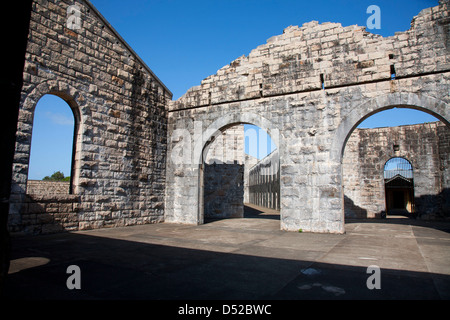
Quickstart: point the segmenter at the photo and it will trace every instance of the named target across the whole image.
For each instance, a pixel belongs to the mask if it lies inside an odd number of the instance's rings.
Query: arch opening
[[[401,105],[382,107],[362,117],[351,129],[346,137],[342,153],[342,179],[344,202],[344,219],[361,218],[382,218],[403,217],[427,219],[438,219],[446,217],[450,214],[447,196],[450,184],[448,165],[450,149],[446,142],[450,137],[450,127],[447,121],[432,110],[421,107]],[[408,112],[415,115],[416,120],[409,118]]]
[[[385,188],[386,210],[386,215],[391,215],[410,216],[414,214],[414,181],[413,168],[410,162],[406,159],[402,157],[394,157],[389,159],[384,166],[384,182]]]
[[[202,153],[202,162],[200,166],[200,197],[199,222],[203,223],[228,218],[262,218],[279,219],[279,157],[277,144],[268,132],[256,125],[246,122],[238,122],[226,125],[217,130],[205,144]]]
[[[344,121],[341,129],[343,129],[345,135],[340,151],[340,158],[343,159],[345,148],[350,137],[356,128],[364,128],[370,120],[386,112],[392,112],[396,110],[400,112],[406,110],[417,112],[425,116],[425,117],[429,122],[433,121],[434,122],[441,121],[446,127],[450,129],[450,122],[441,115],[430,108],[427,108],[414,105],[400,104],[394,104],[385,106],[378,107],[366,113],[363,112],[364,108],[359,109]],[[399,126],[403,124],[408,124],[404,120],[396,115],[393,116],[398,118],[391,119],[391,122],[386,122],[381,126],[378,124],[371,127],[386,127]],[[409,122],[409,124],[416,123],[416,124],[426,122],[427,120],[421,120],[416,122]],[[398,123],[395,125],[395,120]]]
[[[27,194],[72,194],[76,193],[77,167],[77,148],[79,128],[79,116],[78,109],[73,99],[62,94],[54,93],[50,93],[42,96],[34,107],[33,111],[32,130],[30,145],[29,161],[27,181]]]

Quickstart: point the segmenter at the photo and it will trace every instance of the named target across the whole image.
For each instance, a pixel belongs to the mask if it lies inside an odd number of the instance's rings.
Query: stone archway
[[[220,144],[221,139],[220,135],[236,126],[246,124],[251,124],[256,126],[261,130],[269,135],[278,149],[280,142],[279,131],[274,127],[272,123],[263,117],[253,113],[244,113],[241,114],[229,115],[220,118],[215,121],[204,131],[202,139],[200,141],[203,145],[199,167],[199,204],[198,223],[203,224],[206,214],[207,196],[205,196],[205,190],[209,180],[204,178],[214,178],[210,174],[216,170],[223,176],[221,184],[230,190],[221,189],[222,193],[229,192],[233,199],[229,199],[226,197],[221,197],[220,214],[223,217],[243,217],[244,213],[244,198],[239,195],[239,188],[233,185],[241,180],[243,192],[244,176],[244,164],[235,163],[233,164],[225,164],[213,165],[214,170],[206,164],[206,155],[210,146],[218,139]],[[265,168],[266,172],[272,174],[278,173],[279,169],[279,158],[277,155],[270,163],[270,168]],[[198,157],[198,150],[194,150],[194,158]],[[232,179],[233,183],[222,184]],[[238,177],[241,170],[242,177]]]
[[[172,222],[181,222],[189,224],[200,224],[204,223],[203,210],[203,157],[204,151],[208,144],[218,136],[225,129],[240,124],[252,124],[257,126],[268,133],[279,149],[282,148],[281,137],[280,132],[275,125],[264,117],[251,112],[244,112],[240,113],[232,113],[220,116],[210,121],[204,130],[203,127],[204,123],[199,121],[194,126],[197,130],[191,131],[184,129],[173,134],[173,144],[168,156],[168,172],[172,171],[170,166],[174,165],[174,175],[168,178],[173,179],[172,184],[176,189],[179,186],[185,186],[177,194],[173,193],[173,199],[170,193],[166,200],[166,206],[172,209],[167,216],[166,214],[165,221]],[[181,158],[176,159],[175,155],[180,151],[183,153]],[[171,205],[174,205],[173,210]]]
[[[80,105],[84,105],[84,99],[75,88],[63,82],[50,80],[46,82],[41,83],[28,93],[19,112],[19,117],[16,144],[16,157],[20,156],[22,160],[16,161],[16,165],[13,168],[13,184],[12,189],[19,192],[25,190],[26,182],[27,178],[31,143],[31,135],[33,126],[34,114],[35,109],[38,102],[43,96],[48,94],[57,96],[64,100],[69,106],[72,111],[74,118],[74,132],[72,168],[72,175],[75,179],[72,183],[74,189],[72,193],[76,193],[76,188],[78,180],[78,175],[75,171],[79,166],[79,153],[77,158],[77,153],[81,148],[81,129],[83,125],[83,119],[81,113]],[[19,172],[19,166],[17,162],[21,164]]]
[[[34,0],[31,21],[40,21],[40,28],[30,27],[21,74],[23,82],[20,92],[20,102],[12,171],[12,179],[8,227],[12,231],[43,233],[65,229],[74,230],[160,222],[164,217],[165,175],[165,161],[167,133],[167,109],[172,93],[113,28],[89,1],[77,1],[77,7],[84,22],[77,30],[66,25],[71,6],[63,1],[58,2],[51,10],[53,14],[49,17],[47,1]],[[79,124],[75,156],[78,162],[72,166],[79,171],[74,192],[81,201],[77,203],[61,203],[47,211],[47,206],[24,206],[31,208],[22,219],[20,214],[23,204],[28,173],[29,151],[34,106],[44,94],[54,94],[65,100],[74,111],[75,118]],[[85,32],[87,27],[97,29],[97,33]],[[51,44],[41,40],[50,38],[54,40]],[[94,48],[90,44],[99,42],[103,44]],[[67,215],[67,210],[72,210],[70,220]],[[56,31],[59,39],[53,39]]]
[[[339,126],[336,131],[333,142],[333,148],[331,152],[331,157],[341,162],[346,142],[355,128],[364,120],[374,114],[382,111],[394,108],[407,108],[416,109],[430,114],[441,120],[450,128],[450,108],[445,102],[432,97],[410,93],[405,93],[399,92],[380,96],[365,102],[352,109],[350,113],[344,116]]]
[[[82,139],[81,135],[83,123],[80,106],[84,104],[84,98],[80,96],[75,88],[61,81],[49,80],[38,85],[31,89],[24,99],[19,112],[16,140],[16,146],[13,169],[10,204],[10,224],[12,225],[21,223],[24,206],[26,199],[26,191],[27,187],[33,125],[35,109],[41,98],[46,95],[54,95],[59,97],[65,101],[72,111],[74,118],[74,127],[71,170],[70,194],[77,194],[79,182],[80,160],[80,155]],[[66,196],[72,200],[77,197]]]
[[[358,125],[365,119],[374,114],[388,109],[397,108],[405,108],[414,109],[428,113],[439,119],[444,123],[446,127],[450,128],[448,120],[449,116],[448,112],[449,108],[445,103],[434,98],[426,97],[408,93],[398,93],[389,95],[382,96],[362,104],[353,110],[351,114],[344,118],[337,131],[334,142],[336,146],[335,153],[332,157],[337,158],[341,164],[342,168],[341,173],[345,166],[343,159],[345,147],[350,136]],[[389,181],[389,186],[392,190],[387,190],[385,184],[386,180],[382,178],[384,173],[380,172],[379,182],[376,177],[371,183],[375,183],[374,188],[376,195],[382,191],[384,199],[379,199],[369,206],[362,206],[359,204],[353,204],[353,200],[347,197],[348,188],[345,197],[343,192],[344,184],[344,175],[342,181],[342,193],[347,205],[354,206],[349,211],[355,213],[359,210],[371,217],[378,216],[386,216],[386,210],[392,209],[393,193],[394,189],[400,192],[398,201],[401,202],[410,213],[414,211],[414,193],[403,184],[398,181]],[[390,158],[397,156],[407,157],[410,155],[405,151],[395,151],[395,145],[393,145],[394,149],[380,156],[379,163],[384,165]],[[337,138],[344,128],[346,132],[345,139],[341,140],[339,145]],[[389,128],[380,128],[379,130],[386,132]],[[382,203],[383,210],[381,211],[381,206],[378,202]],[[411,184],[408,184],[408,188],[411,188]],[[363,200],[359,199],[358,203]],[[400,206],[397,202],[396,206]]]

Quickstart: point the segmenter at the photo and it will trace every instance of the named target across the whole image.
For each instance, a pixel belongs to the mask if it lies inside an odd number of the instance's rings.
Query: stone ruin
[[[283,32],[217,71],[176,101],[172,101],[172,93],[122,38],[90,2],[83,0],[33,0],[24,65],[9,206],[9,229],[13,232],[42,233],[165,222],[202,224],[211,203],[204,200],[214,194],[228,201],[252,189],[246,199],[279,209],[281,230],[332,233],[345,233],[345,216],[378,217],[383,209],[384,199],[375,176],[380,174],[383,163],[396,153],[410,159],[415,169],[416,196],[424,200],[424,210],[436,217],[449,217],[448,131],[450,118],[450,22],[448,2],[441,0],[438,6],[422,10],[412,21],[410,29],[386,38],[367,32],[364,27],[312,21],[299,26],[289,26]],[[34,110],[39,99],[46,94],[56,95],[66,101],[74,113],[75,129],[70,192],[44,195],[30,191],[40,189],[27,180]],[[270,197],[255,198],[255,193],[266,194],[269,188],[241,183],[237,191],[218,192],[204,183],[211,167],[205,152],[226,130],[240,124],[254,124],[269,133],[277,147],[278,162],[271,172],[279,175],[270,181]],[[388,129],[377,129],[381,138],[374,138],[372,132],[355,129],[364,119],[377,112],[396,107],[417,109],[432,114],[444,124],[418,129],[401,128],[398,132],[406,138],[411,130],[423,136],[434,130],[438,133],[439,152],[429,150],[413,155],[418,147],[408,146],[404,140],[393,141]],[[233,216],[240,216],[242,203],[234,201],[227,207],[222,199],[212,206],[219,216],[228,217],[227,209],[233,208]],[[361,170],[353,174],[347,172],[346,163],[359,159]],[[237,176],[245,176],[244,159],[231,165]],[[368,163],[376,158],[379,162],[372,162],[378,173],[373,173]],[[437,193],[441,202],[430,201]],[[431,176],[425,175],[426,168],[433,170]],[[395,152],[392,144],[400,146]]]

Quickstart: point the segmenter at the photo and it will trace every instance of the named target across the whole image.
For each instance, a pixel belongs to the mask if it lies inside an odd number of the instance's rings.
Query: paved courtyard
[[[254,207],[246,207],[246,218],[210,221],[203,225],[193,226],[166,223],[38,236],[14,236],[11,265],[5,294],[7,299],[158,299],[166,300],[187,299],[272,299],[450,299],[450,223],[438,222],[426,222],[397,217],[380,220],[362,220],[346,221],[346,235],[287,232],[279,230],[279,218],[277,212]],[[71,264],[80,267],[81,289],[69,290],[65,284],[70,275],[66,271]],[[366,280],[373,275],[366,270],[371,264],[380,267],[380,289],[368,289]]]

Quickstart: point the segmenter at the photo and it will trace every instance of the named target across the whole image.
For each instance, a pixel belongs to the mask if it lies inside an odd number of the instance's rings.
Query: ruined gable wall
[[[395,69],[397,78],[406,77],[419,73],[425,73],[449,70],[448,51],[450,47],[448,20],[449,16],[447,4],[443,3],[439,6],[422,10],[411,22],[411,29],[404,32],[398,32],[393,36],[385,38],[365,31],[365,27],[355,25],[343,27],[340,23],[325,22],[320,24],[316,21],[306,23],[301,26],[291,26],[285,29],[281,35],[271,37],[266,44],[260,45],[246,56],[242,56],[222,68],[215,74],[203,80],[200,85],[189,89],[184,96],[170,104],[172,110],[211,105],[234,101],[322,89],[322,77],[325,89],[390,79],[392,65]]]
[[[442,1],[439,6],[422,10],[412,23],[411,29],[386,38],[366,32],[362,26],[345,26],[335,23],[309,22],[300,27],[292,26],[285,29],[283,34],[270,38],[267,42],[227,65],[189,90],[179,99],[170,103],[168,129],[169,137],[168,158],[184,144],[171,138],[173,132],[184,130],[191,138],[190,152],[193,161],[181,167],[171,161],[167,162],[166,221],[186,223],[199,223],[197,198],[201,188],[198,183],[198,152],[194,144],[200,145],[211,136],[207,128],[218,128],[236,123],[251,123],[259,126],[271,134],[276,132],[278,139],[277,144],[280,156],[281,229],[320,232],[344,232],[344,225],[341,159],[347,139],[360,121],[378,111],[396,106],[409,106],[432,113],[449,125],[450,115],[449,103],[450,69],[448,33],[450,19],[447,2]],[[392,64],[396,74],[395,80],[390,78]],[[199,134],[200,124],[204,131]]]

